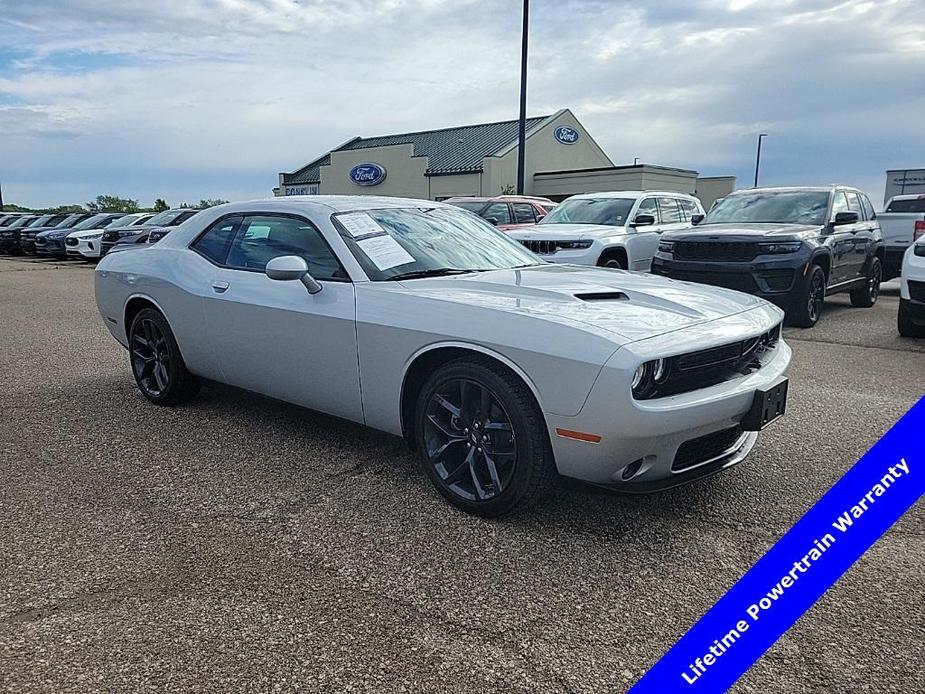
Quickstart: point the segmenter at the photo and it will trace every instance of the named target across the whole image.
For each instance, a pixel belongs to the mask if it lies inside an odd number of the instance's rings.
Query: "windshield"
[[[111,214],[105,213],[91,216],[73,227],[74,230],[80,230],[95,229],[104,224],[111,219]]]
[[[374,281],[387,280],[410,274],[444,274],[517,268],[542,264],[540,260],[522,246],[480,219],[466,212],[442,208],[411,208],[368,210],[334,215],[342,237],[370,279]]]
[[[549,224],[590,224],[625,227],[628,217],[636,199],[624,198],[572,198],[561,203],[539,222],[540,225]]]
[[[784,223],[814,225],[826,223],[829,198],[829,192],[788,191],[790,192],[760,192],[729,195],[714,206],[699,226],[723,223]]]
[[[456,201],[448,202],[448,204],[464,209],[477,214],[485,205],[484,201],[474,201]]]
[[[149,226],[173,226],[181,223],[195,214],[199,210],[185,209],[176,209],[165,211],[155,215],[145,223]]]
[[[24,217],[20,217],[10,225],[10,228],[18,228],[27,226],[35,217],[31,216]]]
[[[140,217],[135,213],[117,217],[109,226],[114,227],[126,227],[135,224]]]
[[[892,200],[885,211],[890,212],[919,213],[925,213],[925,196],[920,196],[913,199],[908,199]]]
[[[41,216],[33,220],[28,226],[36,228],[46,226],[48,221],[52,219],[51,215],[44,215],[46,216]]]
[[[72,228],[76,224],[83,218],[83,214],[74,214],[67,217],[58,224],[56,228],[64,229],[67,228]]]

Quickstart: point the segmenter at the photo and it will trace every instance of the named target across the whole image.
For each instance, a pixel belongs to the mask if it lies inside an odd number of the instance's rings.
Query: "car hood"
[[[90,229],[71,232],[67,236],[71,238],[85,238],[90,236],[101,235],[105,229],[99,228],[96,229]]]
[[[626,234],[626,228],[607,225],[583,224],[559,224],[551,223],[535,225],[524,228],[514,229],[509,232],[510,236],[518,240],[545,240],[568,239],[582,240],[588,238]]]
[[[690,229],[668,232],[662,237],[674,240],[697,240],[701,241],[712,240],[720,240],[736,238],[744,238],[758,240],[762,238],[771,237],[775,239],[782,237],[799,237],[814,233],[819,233],[822,225],[784,224],[777,223],[747,224],[710,224],[694,227]]]
[[[557,264],[547,264],[520,269],[492,271],[447,277],[402,281],[401,286],[417,296],[568,324],[610,338],[621,345],[730,316],[767,304],[757,297],[711,286],[677,281],[653,275],[616,270]]]

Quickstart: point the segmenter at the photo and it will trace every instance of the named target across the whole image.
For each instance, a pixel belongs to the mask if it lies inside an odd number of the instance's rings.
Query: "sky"
[[[159,196],[173,204],[205,198],[250,199],[269,196],[280,171],[292,171],[355,135],[370,136],[516,118],[518,112],[521,0],[157,0],[0,0],[0,181],[5,202],[34,206],[83,203],[101,193],[133,198],[148,206]],[[921,0],[633,0],[623,1],[531,0],[528,114],[545,115],[569,107],[616,164],[642,162],[695,169],[703,175],[736,175],[739,188],[752,184],[756,134],[765,131],[760,182],[766,185],[842,183],[860,186],[880,205],[887,168],[925,167],[925,2]]]

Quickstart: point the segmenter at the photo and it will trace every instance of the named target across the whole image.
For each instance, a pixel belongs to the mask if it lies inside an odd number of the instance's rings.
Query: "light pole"
[[[762,140],[764,137],[768,137],[766,133],[761,133],[758,135],[754,180],[754,187],[758,187],[759,174]]]
[[[518,144],[517,177],[517,194],[524,195],[525,162],[526,132],[526,91],[527,77],[529,0],[523,0],[522,48],[520,102]]]

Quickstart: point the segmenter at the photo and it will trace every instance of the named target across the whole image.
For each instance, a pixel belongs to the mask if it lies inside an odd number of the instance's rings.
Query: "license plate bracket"
[[[765,428],[785,414],[789,383],[787,377],[780,377],[772,384],[764,388],[757,389],[754,395],[752,406],[741,422],[742,429],[746,431],[759,431]]]

